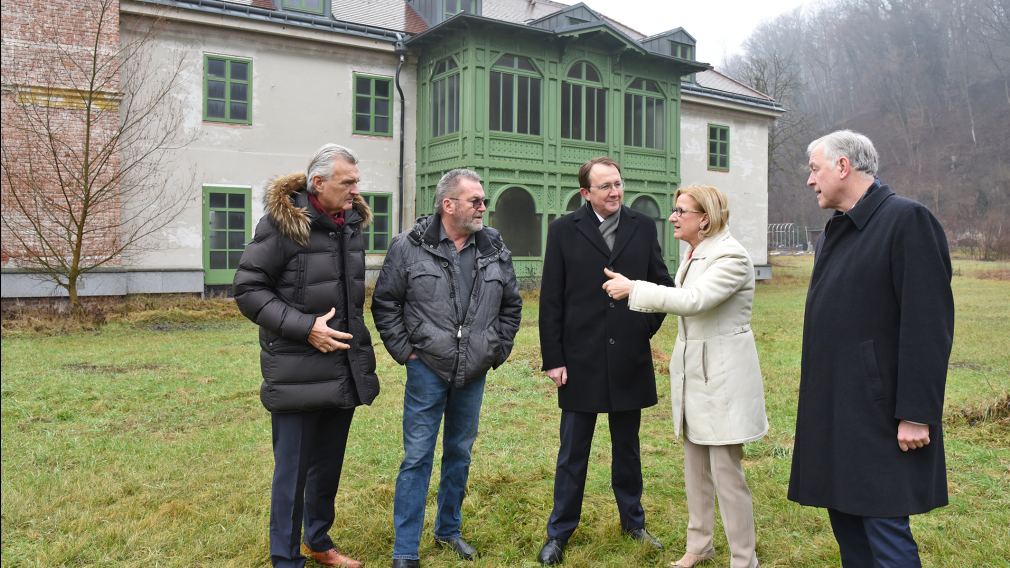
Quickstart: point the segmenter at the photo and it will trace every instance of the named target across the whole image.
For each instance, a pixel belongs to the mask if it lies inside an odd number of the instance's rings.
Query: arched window
[[[666,229],[667,225],[666,218],[661,214],[660,209],[656,201],[652,197],[643,195],[635,199],[630,208],[654,220],[656,225],[658,241],[665,254],[666,244]]]
[[[515,257],[539,257],[541,253],[541,216],[537,214],[533,197],[524,189],[517,187],[512,187],[505,190],[498,198],[492,218],[492,225],[501,233],[504,240]]]
[[[459,131],[460,99],[460,80],[459,69],[453,57],[447,57],[435,63],[432,74],[431,85],[432,138],[453,133]]]
[[[624,97],[625,104],[624,109],[624,145],[658,149],[664,149],[665,143],[664,129],[665,121],[665,99],[656,81],[641,78],[637,78],[629,85]]]
[[[572,212],[578,209],[583,203],[583,199],[580,193],[575,193],[569,200],[566,206],[566,212]]]
[[[606,91],[603,87],[598,70],[588,62],[578,61],[570,68],[562,85],[561,114],[561,132],[563,138],[593,142],[606,142]]]
[[[512,132],[523,134],[541,135],[541,78],[531,60],[527,57],[512,55],[503,55],[494,65],[490,74],[489,107],[489,127],[491,131]]]

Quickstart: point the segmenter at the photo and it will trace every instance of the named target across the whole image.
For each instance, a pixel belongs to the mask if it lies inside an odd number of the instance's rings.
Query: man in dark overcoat
[[[910,531],[909,516],[948,504],[941,421],[947,368],[953,337],[954,313],[948,245],[940,224],[923,204],[898,196],[876,178],[878,155],[868,137],[849,131],[837,131],[812,142],[808,148],[810,175],[807,181],[822,208],[835,210],[818,242],[806,304],[799,399],[789,498],[803,505],[827,508],[844,567],[920,566],[918,549]]]
[[[554,507],[547,525],[547,540],[537,559],[544,565],[561,563],[565,545],[579,523],[590,449],[598,413],[608,413],[612,450],[612,482],[623,531],[632,537],[661,549],[660,543],[645,530],[645,515],[641,504],[642,482],[639,437],[641,409],[658,403],[650,340],[663,321],[664,315],[634,312],[602,291],[605,266],[632,278],[670,286],[674,284],[663,261],[654,220],[623,206],[624,187],[618,163],[602,156],[584,163],[579,172],[580,191],[586,205],[550,224],[542,277],[539,324],[543,369],[556,384],[561,415],[560,442],[554,485]]]

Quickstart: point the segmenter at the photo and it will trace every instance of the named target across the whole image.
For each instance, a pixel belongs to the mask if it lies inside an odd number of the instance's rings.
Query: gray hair
[[[442,213],[442,202],[445,198],[454,196],[459,184],[460,178],[468,179],[477,183],[481,183],[482,181],[479,175],[474,171],[469,169],[459,168],[445,173],[436,185],[435,198],[435,212]],[[451,191],[454,195],[449,195]]]
[[[847,157],[854,169],[872,176],[876,176],[879,159],[878,154],[871,140],[864,135],[850,130],[838,130],[815,140],[808,145],[807,150],[808,158],[820,145],[826,160],[833,162],[843,156]]]
[[[333,164],[335,160],[342,160],[350,164],[355,165],[358,163],[358,159],[350,149],[333,143],[327,143],[318,149],[312,158],[306,171],[306,179],[307,191],[311,194],[315,194],[316,191],[312,183],[312,179],[318,176],[324,181],[328,181],[334,172]]]

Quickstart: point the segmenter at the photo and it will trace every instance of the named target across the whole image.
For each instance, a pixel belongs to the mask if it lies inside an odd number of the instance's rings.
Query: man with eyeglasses
[[[487,202],[478,173],[458,168],[445,174],[436,186],[435,213],[419,220],[412,230],[393,238],[374,291],[372,309],[376,326],[390,355],[406,368],[403,423],[404,456],[395,485],[393,568],[419,567],[419,547],[436,442],[441,421],[444,415],[443,455],[434,528],[435,545],[451,549],[464,560],[474,560],[478,551],[461,536],[461,511],[478,423],[487,371],[502,364],[510,354],[520,321],[521,300],[509,250],[496,230],[482,225]]]
[[[539,322],[543,369],[556,385],[561,412],[560,441],[554,484],[554,506],[547,525],[547,540],[537,558],[542,565],[560,564],[565,546],[579,523],[591,445],[598,413],[607,413],[612,443],[612,484],[624,534],[658,549],[663,547],[645,528],[645,516],[641,501],[643,487],[639,439],[641,409],[658,403],[650,339],[663,322],[664,314],[648,314],[627,310],[626,300],[616,301],[601,291],[606,267],[632,278],[673,287],[673,281],[664,265],[654,220],[623,206],[624,187],[618,163],[606,156],[587,161],[579,170],[578,179],[585,206],[553,222],[549,227],[542,278]]]

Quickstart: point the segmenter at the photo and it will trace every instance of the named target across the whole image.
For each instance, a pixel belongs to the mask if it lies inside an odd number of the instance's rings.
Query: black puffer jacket
[[[353,209],[345,213],[346,223],[341,229],[330,218],[317,212],[308,201],[305,174],[291,174],[274,180],[265,194],[266,213],[258,224],[253,241],[246,246],[234,281],[235,299],[242,313],[260,327],[261,363],[262,372],[261,401],[270,412],[303,411],[325,408],[350,408],[360,404],[370,404],[379,391],[375,357],[363,316],[365,268],[362,228],[372,218],[368,205],[359,197],[355,198]],[[308,343],[308,335],[316,319],[331,309],[337,308],[329,327],[352,333],[351,350],[322,353]]]
[[[496,230],[486,227],[475,234],[477,274],[466,314],[460,314],[459,303],[455,301],[455,285],[448,266],[450,262],[439,249],[441,219],[437,214],[419,220],[412,230],[395,237],[389,249],[373,295],[372,310],[376,326],[387,350],[397,362],[404,364],[412,352],[445,381],[461,386],[484,375],[490,369],[501,365],[510,354],[519,328],[522,304],[510,253]]]

